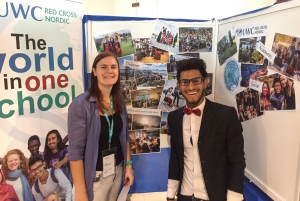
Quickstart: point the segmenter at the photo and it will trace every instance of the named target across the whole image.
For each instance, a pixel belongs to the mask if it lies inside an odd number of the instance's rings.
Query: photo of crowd
[[[217,47],[217,52],[220,65],[220,66],[224,64],[227,59],[231,57],[238,52],[237,51],[236,39],[234,35],[235,34],[232,34],[230,30],[229,30],[227,34],[218,42]]]
[[[242,87],[249,87],[249,83],[250,79],[255,80],[259,77],[266,75],[268,71],[267,65],[269,60],[265,59],[264,65],[248,64],[241,64],[241,73],[242,79],[240,85]]]
[[[146,64],[151,63],[168,63],[169,61],[169,52],[159,48],[153,46],[147,50],[139,49],[137,51],[134,55],[134,61],[142,62]]]
[[[143,154],[156,153],[160,152],[160,134],[159,129],[148,129],[146,130],[135,130],[129,131],[129,135],[131,139],[130,145],[131,153],[132,154],[134,155],[139,154]]]
[[[180,27],[179,30],[179,52],[211,52],[212,50],[213,29],[208,27]]]
[[[139,90],[131,91],[132,107],[135,108],[144,108],[157,109],[162,91],[163,87],[158,87],[154,88],[151,88]]]
[[[178,27],[176,27],[170,24],[168,24],[162,21],[157,21],[157,22],[155,25],[150,42],[151,45],[170,52],[177,53],[179,52],[178,45],[178,34],[179,30]]]
[[[140,70],[135,70],[135,79],[137,83],[137,89],[140,89],[152,87],[163,87],[165,83],[166,77],[167,77],[166,64],[154,64],[150,65],[146,65]]]
[[[132,42],[136,52],[139,50],[145,50],[143,51],[149,50],[151,46],[150,43],[150,38],[133,38]]]
[[[295,110],[296,108],[295,99],[295,95],[294,80],[290,79],[283,75],[277,74],[272,74],[274,75],[266,76],[258,78],[258,81],[263,82],[261,95],[260,96],[260,110],[262,111],[283,110]]]
[[[237,96],[236,97],[236,100],[238,115],[239,120],[242,122],[255,118],[262,115],[264,114],[260,111],[259,102],[259,92],[252,89],[248,88],[235,95]]]
[[[180,54],[171,54],[170,57],[170,63],[167,64],[168,78],[169,80],[176,79],[177,75],[177,66],[176,62],[184,59],[193,58],[200,58],[200,53],[182,53]]]
[[[116,55],[116,57],[121,57],[129,55],[134,53],[135,51],[132,40],[131,31],[128,29],[123,29],[125,30],[121,30],[104,34],[99,34],[101,35],[94,36],[94,40],[96,48],[98,53],[106,52],[110,52]]]
[[[256,50],[257,47],[259,43],[260,42],[264,44],[265,44],[266,37],[264,36],[260,36],[262,37],[241,38],[240,40],[238,57],[238,61],[242,63],[262,64],[263,64],[264,60],[264,58],[262,54]]]
[[[278,33],[276,33],[274,39],[272,47],[272,51],[276,54],[276,56],[273,62],[269,67],[270,69],[282,74],[297,81],[300,81],[300,38],[295,37]]]
[[[72,201],[72,184],[70,179],[71,172],[68,157],[67,145],[68,139],[67,135],[63,140],[59,131],[54,129],[48,132],[46,136],[44,150],[41,152],[41,143],[40,138],[36,135],[30,136],[28,140],[28,150],[30,154],[27,158],[24,154],[25,150],[15,149],[9,150],[0,160],[1,169],[0,170],[0,200],[6,201],[10,200],[15,201],[21,200],[32,201],[40,201],[49,200],[49,197],[53,198],[58,196],[62,199],[68,201]],[[47,182],[42,185],[38,181],[42,179]],[[58,178],[55,176],[59,176],[59,182],[57,182]],[[44,172],[50,172],[48,174]]]

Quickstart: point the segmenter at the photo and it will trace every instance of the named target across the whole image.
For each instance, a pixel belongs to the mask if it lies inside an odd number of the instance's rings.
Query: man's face
[[[58,142],[59,142],[55,133],[53,133],[49,135],[47,139],[48,139],[48,144],[47,142],[48,147],[52,150],[56,148],[58,144]]]
[[[243,110],[241,105],[239,105],[239,108],[238,108],[240,112]]]
[[[30,141],[28,145],[28,150],[32,153],[30,154],[35,155],[39,153],[40,142],[37,140],[34,140]]]
[[[31,175],[36,179],[36,180],[41,178],[43,175],[45,170],[42,161],[38,161],[29,167]]]
[[[177,81],[177,85],[182,94],[186,100],[187,104],[188,107],[193,108],[198,106],[204,99],[205,94],[205,90],[207,86],[207,79],[203,79],[205,80],[202,80],[201,84],[197,84],[195,85],[191,80],[187,86],[183,86],[178,82]],[[180,79],[182,80],[187,79],[191,79],[199,77],[203,77],[200,72],[199,70],[194,69],[192,70],[186,70],[181,72],[180,75]]]
[[[276,82],[274,85],[275,93],[279,94],[281,90],[281,83],[280,82]]]

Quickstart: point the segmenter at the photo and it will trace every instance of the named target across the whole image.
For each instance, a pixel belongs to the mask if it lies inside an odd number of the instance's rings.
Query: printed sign
[[[267,35],[268,27],[269,26],[265,23],[261,24],[258,24],[245,26],[236,28],[234,33],[236,38],[243,38],[259,36],[263,36]]]
[[[276,56],[276,54],[275,53],[270,50],[272,49],[267,48],[264,44],[259,41],[259,43],[258,43],[256,48],[257,50],[258,51],[266,58],[271,62],[273,62]]]
[[[263,91],[261,90],[262,88],[262,84],[264,83],[251,79],[250,77],[250,81],[249,88],[253,89],[259,92]]]

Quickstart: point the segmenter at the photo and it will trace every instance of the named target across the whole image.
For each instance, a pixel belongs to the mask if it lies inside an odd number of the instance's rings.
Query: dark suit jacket
[[[237,115],[236,110],[232,107],[225,106],[217,103],[214,103],[206,99],[206,103],[204,109],[198,141],[199,152],[201,160],[202,172],[206,188],[210,201],[222,201],[226,200],[227,190],[234,191],[243,194],[244,169],[245,167],[244,148],[244,142],[242,134],[243,129]],[[171,139],[171,154],[169,166],[169,172],[168,179],[179,180],[179,194],[183,176],[184,160],[184,153],[182,127],[183,109],[179,108],[178,110],[169,113],[168,118],[168,122]]]

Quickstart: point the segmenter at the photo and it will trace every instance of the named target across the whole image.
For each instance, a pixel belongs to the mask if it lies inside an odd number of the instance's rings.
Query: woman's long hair
[[[25,177],[26,177],[28,181],[30,180],[29,173],[28,160],[25,156],[23,152],[18,149],[14,149],[9,151],[8,152],[4,157],[4,162],[2,166],[2,168],[5,178],[9,178],[8,177],[9,172],[11,172],[8,167],[7,163],[8,159],[8,156],[15,154],[19,156],[20,162],[19,168],[22,172]]]
[[[45,143],[44,154],[44,160],[46,163],[48,169],[50,165],[50,161],[52,154],[52,152],[48,145],[48,136],[51,134],[56,134],[56,135],[58,142],[57,147],[58,145],[58,150],[60,151],[64,149],[64,145],[62,141],[62,138],[59,132],[57,131],[59,130],[54,129],[50,131],[49,131],[46,137]]]
[[[263,95],[265,94],[261,93],[261,97],[265,97],[269,100],[270,98],[270,89],[269,85],[267,81],[264,81],[262,86],[265,86],[263,85],[266,84],[268,89],[268,92],[266,96]],[[262,88],[263,88],[264,87],[262,87]]]
[[[116,113],[120,114],[123,110],[121,102],[121,91],[120,74],[120,70],[119,63],[114,54],[113,54],[109,52],[105,52],[105,53],[98,54],[94,60],[92,68],[96,70],[98,62],[107,57],[112,57],[116,59],[118,66],[119,73],[117,82],[113,85],[112,89],[111,94],[113,98],[113,104],[115,113]],[[90,97],[94,97],[97,99],[98,109],[101,113],[104,113],[104,109],[106,109],[102,103],[103,99],[103,95],[98,86],[98,81],[97,76],[94,75],[93,70],[91,73],[91,86],[88,90],[89,93],[86,99],[88,101]]]

